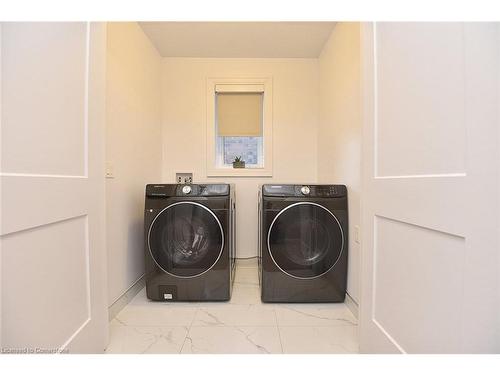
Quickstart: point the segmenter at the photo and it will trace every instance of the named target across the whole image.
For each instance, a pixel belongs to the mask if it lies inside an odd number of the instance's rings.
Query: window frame
[[[207,114],[206,123],[207,137],[206,141],[207,149],[207,177],[255,176],[256,177],[268,177],[272,176],[272,133],[273,120],[272,111],[273,98],[272,93],[272,78],[267,77],[263,78],[207,78]],[[255,92],[255,85],[263,86],[263,106],[262,155],[263,163],[262,167],[242,168],[234,168],[227,166],[223,167],[217,164],[219,156],[218,153],[218,140],[216,118],[216,85],[223,85],[228,88],[227,92]]]

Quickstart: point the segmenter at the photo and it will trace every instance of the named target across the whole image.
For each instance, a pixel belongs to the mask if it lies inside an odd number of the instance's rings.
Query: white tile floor
[[[210,303],[153,303],[148,301],[143,290],[112,320],[110,327],[110,342],[106,352],[113,353],[256,353],[353,353],[358,352],[357,321],[345,304],[263,304],[260,299],[256,264],[247,262],[237,267],[232,299],[228,302]]]

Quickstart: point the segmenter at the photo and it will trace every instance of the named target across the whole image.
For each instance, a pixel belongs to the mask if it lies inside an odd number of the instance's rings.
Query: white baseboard
[[[359,307],[357,302],[348,294],[346,294],[345,303],[346,305],[356,318],[357,319],[359,319]]]
[[[108,311],[109,321],[111,321],[138,293],[138,292],[144,288],[145,284],[145,278],[143,274],[134,284],[130,287],[113,303],[109,306]]]

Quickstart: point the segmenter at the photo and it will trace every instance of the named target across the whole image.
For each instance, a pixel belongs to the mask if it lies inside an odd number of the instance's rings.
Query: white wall
[[[355,240],[354,227],[360,223],[361,152],[360,79],[360,42],[359,23],[337,23],[319,58],[319,116],[318,139],[318,182],[323,183],[336,183],[348,185],[349,221],[349,239],[348,292],[355,301],[359,302],[359,280],[360,246]]]
[[[114,178],[106,180],[107,228],[109,306],[115,301],[144,274],[143,235],[144,184],[160,180],[162,159],[161,116],[161,59],[158,53],[137,23],[108,23],[107,62],[107,107],[106,158],[108,165],[112,165],[114,172]]]
[[[287,183],[316,183],[317,163],[318,65],[316,59],[208,59],[186,58],[164,58],[162,63],[163,163],[163,183],[175,183],[175,172],[194,172],[194,183],[207,182],[227,182],[236,184],[237,206],[237,257],[257,256],[257,193],[259,184],[272,182]],[[207,178],[206,171],[206,85],[207,77],[273,77],[273,156],[274,172],[272,178],[244,177],[246,178],[227,177]]]

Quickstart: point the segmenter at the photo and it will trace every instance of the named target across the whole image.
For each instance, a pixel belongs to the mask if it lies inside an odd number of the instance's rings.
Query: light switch
[[[106,172],[106,178],[114,178],[114,167],[112,163],[108,162],[106,164],[106,169],[105,174]]]
[[[354,239],[357,244],[360,244],[360,229],[358,225],[357,225],[355,226],[354,227]]]

